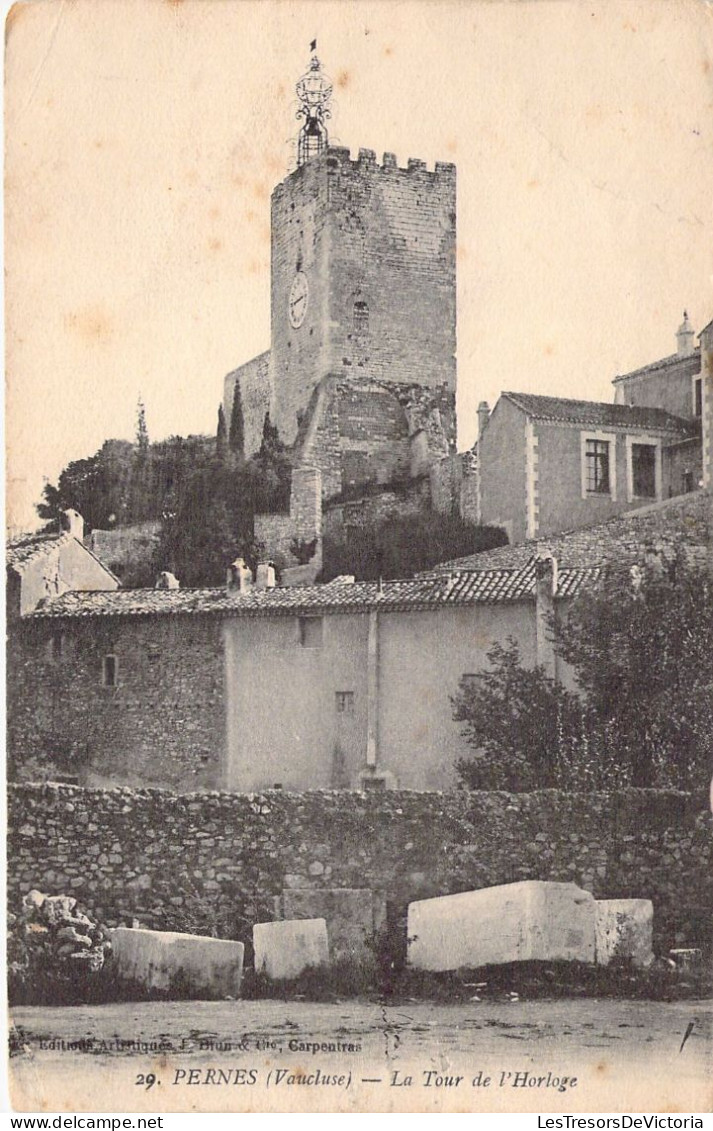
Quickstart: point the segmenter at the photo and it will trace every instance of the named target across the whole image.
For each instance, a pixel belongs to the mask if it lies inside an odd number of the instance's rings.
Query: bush
[[[323,568],[320,580],[328,581],[341,574],[354,574],[359,581],[411,577],[442,562],[506,544],[508,538],[500,528],[474,525],[456,516],[425,511],[414,515],[404,516],[395,515],[334,535],[325,534],[323,542]]]
[[[470,788],[522,791],[545,787],[574,788],[643,787],[707,789],[713,767],[713,594],[710,579],[701,572],[677,573],[665,577],[653,572],[634,588],[629,577],[607,577],[602,585],[586,592],[571,605],[567,617],[551,622],[555,650],[572,670],[576,689],[571,691],[548,677],[542,669],[523,666],[515,640],[488,652],[489,670],[462,679],[453,702],[455,719],[465,724],[463,732],[475,753],[456,764],[461,779]]]

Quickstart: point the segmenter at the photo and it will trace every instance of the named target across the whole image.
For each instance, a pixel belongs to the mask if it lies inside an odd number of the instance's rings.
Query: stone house
[[[9,692],[9,742],[15,764],[30,763],[41,776],[106,787],[122,784],[162,787],[180,792],[221,788],[248,792],[278,786],[288,790],[385,787],[430,790],[454,787],[454,761],[468,749],[452,716],[451,699],[463,674],[482,670],[492,643],[517,639],[525,663],[555,664],[544,615],[572,597],[597,570],[560,570],[539,576],[532,560],[522,568],[436,575],[422,579],[371,584],[342,579],[320,586],[274,588],[271,568],[259,569],[257,586],[248,588],[248,571],[236,565],[226,588],[72,592],[52,597],[24,616],[16,629]],[[48,749],[54,754],[37,770]]]
[[[503,392],[491,414],[485,404],[479,410],[479,436],[476,447],[478,520],[505,528],[511,543],[546,536],[555,532],[592,525],[637,507],[644,507],[711,483],[711,437],[713,433],[713,323],[704,328],[696,347],[692,328],[686,314],[677,334],[677,353],[615,379],[614,404],[510,392]]]
[[[593,525],[623,511],[667,497],[670,479],[668,449],[692,436],[691,424],[661,409],[504,392],[500,397],[478,442],[481,509],[481,521],[505,528],[511,543],[577,526]]]
[[[18,538],[8,543],[6,557],[6,591],[8,624],[12,625],[18,618],[31,612],[42,602],[69,591],[113,591],[119,587],[119,580],[94,552],[84,544],[84,521],[75,510],[67,510],[62,517],[60,530],[56,533],[36,534]]]

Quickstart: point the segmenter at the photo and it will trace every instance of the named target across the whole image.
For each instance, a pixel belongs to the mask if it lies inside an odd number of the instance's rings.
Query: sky
[[[15,5],[6,22],[5,117],[6,414],[8,522],[14,529],[33,527],[44,476],[54,482],[65,463],[93,454],[107,437],[134,438],[137,398],[144,398],[150,438],[215,431],[224,374],[269,347],[269,213],[271,189],[293,168],[295,83],[308,65],[311,39],[335,88],[330,138],[336,144],[395,152],[402,166],[409,157],[456,162],[458,174],[457,221],[459,448],[470,446],[477,435],[477,405],[506,389],[611,401],[613,376],[671,353],[685,306],[697,332],[713,317],[713,5],[702,0],[461,2],[410,0],[288,2],[267,0],[37,0]]]

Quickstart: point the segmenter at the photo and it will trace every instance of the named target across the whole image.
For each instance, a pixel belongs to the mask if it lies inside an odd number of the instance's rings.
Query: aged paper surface
[[[675,321],[687,303],[699,327],[711,317],[713,9],[701,0],[660,3],[339,3],[41,0],[13,6],[6,23],[6,255],[8,524],[15,531],[31,527],[43,481],[113,436],[132,438],[137,394],[145,400],[152,436],[212,432],[225,374],[269,345],[269,194],[292,166],[293,84],[305,68],[312,38],[335,85],[334,142],[428,161],[453,161],[458,169],[458,395],[460,448],[475,439],[477,405],[507,388],[608,401],[612,376],[670,352]],[[572,1012],[559,1003],[443,1004],[230,1002],[152,1006],[138,1004],[15,1011],[28,1047],[11,1061],[13,1104],[21,1111],[535,1111],[708,1111],[712,1103],[710,1013],[706,1004],[584,1000]],[[690,1023],[695,1037],[678,1049]]]

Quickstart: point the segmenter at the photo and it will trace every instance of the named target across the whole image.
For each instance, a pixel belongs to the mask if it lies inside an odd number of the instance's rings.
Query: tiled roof
[[[66,531],[59,534],[49,533],[24,536],[7,543],[6,548],[6,560],[7,566],[20,572],[29,562],[39,556],[47,554],[72,540],[73,535]]]
[[[700,365],[700,354],[699,347],[694,347],[694,351],[686,355],[675,353],[626,373],[615,377],[613,383],[619,382],[631,377],[638,376],[668,368],[678,363],[695,361],[696,365]]]
[[[632,562],[640,558],[642,549],[647,543],[664,542],[683,551],[688,547],[696,554],[698,548],[704,550],[713,536],[713,501],[708,491],[699,491],[641,508],[599,523],[473,554],[439,564],[433,572],[449,573],[455,570],[488,571],[508,569],[520,570],[538,554],[551,553],[559,563],[561,576],[565,567],[574,571],[586,567],[594,568],[625,561]]]
[[[507,398],[533,419],[545,422],[604,427],[618,427],[652,429],[685,434],[692,430],[692,425],[682,418],[676,417],[662,409],[569,399],[521,393],[503,392],[502,396]]]
[[[69,531],[63,531],[59,533],[42,533],[24,536],[7,543],[6,548],[6,566],[21,574],[31,562],[42,556],[58,550],[75,541],[80,545],[85,553],[95,560],[110,577],[119,584],[119,579],[100,558]]]
[[[534,563],[530,560],[524,568],[448,574],[440,573],[415,579],[384,582],[381,587],[375,582],[344,583],[256,590],[244,594],[225,588],[170,590],[142,589],[93,592],[71,592],[44,602],[29,616],[33,618],[177,615],[267,616],[331,612],[336,613],[365,612],[373,609],[385,611],[420,611],[443,606],[501,603],[532,599],[535,591]],[[597,570],[580,569],[560,572],[560,592],[570,597],[589,580],[596,580]]]

